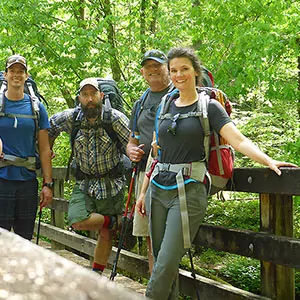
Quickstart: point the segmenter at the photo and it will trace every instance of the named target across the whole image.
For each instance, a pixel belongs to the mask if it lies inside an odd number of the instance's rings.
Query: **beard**
[[[83,105],[81,104],[82,111],[84,115],[87,119],[97,118],[97,117],[101,116],[102,105],[100,101],[95,104],[91,104]]]

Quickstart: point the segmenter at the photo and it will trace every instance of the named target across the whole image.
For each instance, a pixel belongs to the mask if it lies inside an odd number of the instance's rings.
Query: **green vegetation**
[[[269,155],[275,158],[294,162],[300,165],[300,142],[299,49],[300,45],[299,24],[300,2],[293,0],[236,0],[228,1],[213,0],[206,2],[195,0],[160,1],[148,0],[115,1],[87,0],[61,1],[53,0],[25,1],[3,0],[0,4],[0,62],[4,68],[5,58],[14,53],[20,53],[28,59],[29,70],[49,104],[48,111],[50,115],[65,108],[72,106],[79,81],[87,76],[112,77],[118,82],[126,100],[125,107],[129,116],[134,99],[138,98],[146,86],[139,73],[141,56],[147,49],[158,48],[166,52],[172,47],[182,45],[194,47],[205,65],[213,72],[217,87],[225,91],[233,103],[233,118],[239,129]],[[196,252],[195,262],[198,270],[223,279],[233,285],[254,292],[259,292],[259,265],[257,261],[224,253],[218,253],[210,249],[198,248]],[[224,202],[214,199],[210,200],[205,221],[212,224],[259,231],[259,217],[257,196],[239,193],[229,195],[231,199]],[[70,151],[68,137],[63,135],[55,144],[56,157],[53,161],[54,166],[66,166]],[[300,238],[300,197],[295,197],[294,206],[294,227],[295,237]],[[236,166],[245,167],[253,167],[258,165],[236,152]],[[296,271],[296,292],[300,295],[300,272]],[[65,198],[69,198],[72,188],[72,183],[65,186]],[[51,217],[49,211],[43,210],[43,221],[50,222]],[[188,268],[188,263],[183,259],[183,267]]]

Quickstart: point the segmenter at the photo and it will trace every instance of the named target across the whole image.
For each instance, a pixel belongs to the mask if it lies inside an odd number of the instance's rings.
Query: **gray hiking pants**
[[[175,300],[179,298],[178,287],[178,276],[179,266],[181,259],[188,249],[184,249],[180,210],[180,206],[178,194],[178,190],[164,190],[157,187],[151,183],[150,188],[150,201],[146,203],[146,211],[150,213],[150,232],[152,243],[154,259],[155,262],[151,277],[146,290],[146,296],[152,299],[159,300]],[[191,240],[193,240],[201,223],[202,223],[207,207],[207,194],[205,186],[201,183],[190,183],[185,186],[190,229],[190,234]]]

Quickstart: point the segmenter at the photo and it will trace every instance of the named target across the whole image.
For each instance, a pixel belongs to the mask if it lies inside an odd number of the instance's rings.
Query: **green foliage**
[[[239,288],[256,294],[260,294],[260,265],[259,261],[254,260],[250,258],[242,257],[238,257],[232,256],[225,261],[223,261],[224,267],[220,269],[220,275],[225,278],[233,285]]]
[[[225,90],[228,95],[243,107],[248,100],[242,97],[253,90],[259,90],[263,87],[265,98],[273,104],[289,102],[297,106],[297,63],[299,30],[298,26],[299,2],[292,0],[255,0],[238,2],[213,0],[200,6],[200,1],[191,0],[185,1],[148,1],[142,0],[126,1],[61,1],[31,0],[23,1],[3,0],[0,4],[0,59],[4,63],[5,58],[12,53],[21,53],[28,58],[30,71],[42,86],[42,90],[51,103],[57,97],[64,98],[70,107],[79,81],[86,76],[110,76],[117,80],[124,94],[129,112],[133,101],[138,98],[145,86],[139,72],[141,53],[151,48],[159,48],[167,52],[171,47],[181,45],[192,46],[197,50],[205,65],[213,71],[218,86]]]
[[[207,212],[204,221],[211,224],[221,226],[232,228],[238,228],[256,231],[259,231],[259,204],[258,200],[226,201],[221,201],[213,199],[210,199],[208,206]]]

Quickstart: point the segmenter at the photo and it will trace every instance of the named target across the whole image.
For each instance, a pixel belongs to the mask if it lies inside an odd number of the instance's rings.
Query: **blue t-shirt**
[[[14,118],[8,117],[0,117],[0,137],[3,143],[3,153],[23,158],[35,156],[36,143],[35,134],[35,119],[18,117]],[[4,97],[4,112],[6,113],[31,115],[35,114],[32,109],[32,104],[30,98],[26,93],[22,100],[12,101]],[[36,173],[24,167],[11,166],[8,166],[0,168],[0,178],[10,180],[19,180],[24,181],[32,179],[36,177]],[[39,102],[39,129],[49,129],[49,124],[47,112],[43,104]]]

